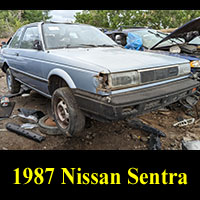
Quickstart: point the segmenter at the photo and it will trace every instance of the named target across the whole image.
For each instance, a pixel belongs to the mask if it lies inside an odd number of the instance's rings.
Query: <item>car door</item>
[[[45,53],[44,51],[35,49],[34,45],[35,41],[41,41],[41,38],[39,32],[38,26],[30,26],[25,29],[25,30],[21,40],[20,47],[18,50],[18,61],[20,61],[20,65],[17,70],[19,70],[21,75],[20,80],[26,84],[27,84],[35,89],[37,89],[40,91],[44,92],[46,89],[47,81],[43,78],[42,77],[42,68],[43,58]]]
[[[18,77],[17,69],[18,69],[20,64],[18,59],[20,58],[18,58],[19,50],[20,40],[24,29],[22,28],[18,30],[12,38],[10,44],[5,48],[3,48],[3,55],[6,60],[7,63],[10,68],[11,68],[12,72],[17,79]]]

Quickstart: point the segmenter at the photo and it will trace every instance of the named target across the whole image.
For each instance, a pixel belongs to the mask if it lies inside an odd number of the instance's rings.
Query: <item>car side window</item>
[[[27,49],[34,49],[34,42],[37,40],[39,40],[39,32],[38,27],[30,27],[28,28],[27,28],[22,39],[20,48]]]
[[[23,29],[22,28],[18,30],[14,36],[9,46],[9,48],[19,48],[20,40],[21,35],[23,31]]]

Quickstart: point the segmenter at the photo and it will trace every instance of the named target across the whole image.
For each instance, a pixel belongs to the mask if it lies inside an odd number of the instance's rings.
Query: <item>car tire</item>
[[[18,81],[16,81],[14,76],[12,74],[11,70],[8,68],[6,71],[6,80],[8,91],[12,94],[18,93],[20,91],[21,85]]]
[[[62,133],[58,127],[56,126],[52,126],[51,124],[51,126],[47,124],[46,123],[46,122],[50,117],[47,115],[41,118],[40,119],[38,123],[39,124],[39,128],[40,132],[45,134],[48,135],[56,136],[57,135],[61,135]]]
[[[52,107],[53,116],[57,126],[65,135],[70,137],[74,135],[74,134],[83,130],[85,125],[85,117],[82,112],[79,108],[77,104],[74,96],[69,88],[65,87],[56,90],[53,94],[51,103]]]

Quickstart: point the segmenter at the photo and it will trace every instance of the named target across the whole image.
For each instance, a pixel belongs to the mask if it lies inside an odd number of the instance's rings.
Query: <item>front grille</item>
[[[178,66],[175,66],[171,67],[163,68],[146,70],[142,71],[142,70],[140,71],[141,83],[153,82],[155,81],[162,80],[177,76],[178,74]]]

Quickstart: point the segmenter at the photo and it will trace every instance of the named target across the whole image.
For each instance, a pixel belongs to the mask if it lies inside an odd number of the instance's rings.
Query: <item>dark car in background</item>
[[[137,41],[140,40],[137,38],[140,38],[142,42],[142,47],[136,50],[152,51],[163,54],[184,58],[190,61],[191,68],[193,73],[200,72],[200,18],[196,18],[187,23],[174,31],[170,34],[164,33],[150,28],[144,27],[125,27],[118,30],[106,32],[106,34],[114,40],[119,44],[128,48],[127,42],[130,37],[134,38],[131,40],[132,44],[138,45]],[[135,41],[134,39],[135,36]]]

